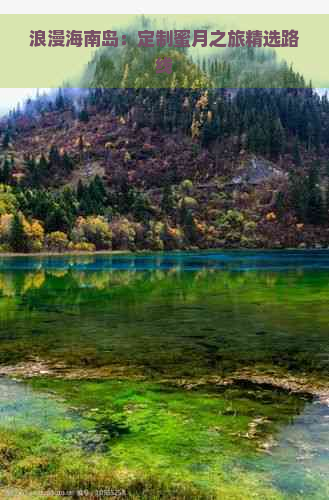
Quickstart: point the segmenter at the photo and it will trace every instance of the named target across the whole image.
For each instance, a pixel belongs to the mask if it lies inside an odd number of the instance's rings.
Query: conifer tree
[[[293,159],[296,166],[300,166],[301,164],[301,159],[299,147],[299,146],[297,138],[294,144],[293,155]]]
[[[164,188],[161,203],[161,208],[165,213],[169,215],[173,212],[175,205],[175,203],[173,191],[172,187],[167,183]]]
[[[195,244],[197,240],[197,232],[196,225],[191,211],[188,207],[187,208],[185,203],[183,201],[180,213],[181,223],[183,225],[186,236],[188,240],[191,244]]]
[[[9,239],[9,243],[13,251],[18,252],[23,252],[27,251],[26,237],[21,217],[17,212],[13,218],[11,225]]]
[[[324,219],[324,209],[323,205],[322,196],[319,184],[319,162],[313,162],[311,166],[309,171],[308,182],[308,198],[306,215],[307,217],[307,221],[311,224],[318,225],[323,223]]]
[[[11,166],[9,161],[6,157],[3,163],[2,169],[0,169],[0,183],[9,184],[11,179]]]
[[[4,135],[3,139],[2,144],[3,149],[7,149],[9,147],[10,141],[10,135],[8,130],[7,130]]]

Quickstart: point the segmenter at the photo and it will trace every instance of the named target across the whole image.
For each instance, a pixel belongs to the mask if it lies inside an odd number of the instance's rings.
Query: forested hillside
[[[304,88],[244,89],[189,88],[105,89],[59,89],[54,96],[42,95],[13,111],[1,120],[0,217],[0,250],[18,252],[111,249],[150,250],[227,247],[304,247],[329,245],[329,102],[304,84]],[[216,60],[203,72],[193,65],[193,74],[207,82],[216,67]],[[286,77],[301,83],[300,77],[286,67]]]

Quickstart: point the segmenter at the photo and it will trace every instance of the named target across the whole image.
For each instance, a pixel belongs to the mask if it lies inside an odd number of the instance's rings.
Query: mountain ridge
[[[198,89],[99,89],[60,89],[53,100],[43,96],[27,103],[23,109],[15,110],[0,121],[2,166],[0,170],[1,191],[0,196],[0,243],[3,251],[126,249],[136,250],[149,249],[153,250],[221,247],[272,248],[329,246],[328,198],[329,106],[326,96],[321,97],[311,89]],[[33,224],[39,236],[33,236]],[[14,219],[17,234],[13,236]]]

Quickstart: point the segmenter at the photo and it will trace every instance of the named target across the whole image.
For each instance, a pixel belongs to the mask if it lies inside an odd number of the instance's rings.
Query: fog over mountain
[[[23,104],[26,99],[35,97],[38,92],[43,93],[48,91],[51,89],[45,88],[36,89],[38,88],[0,88],[0,116],[5,114],[11,109],[15,108],[19,104]]]

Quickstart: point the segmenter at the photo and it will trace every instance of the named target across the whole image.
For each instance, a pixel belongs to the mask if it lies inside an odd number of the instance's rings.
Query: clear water
[[[27,362],[42,361],[53,367],[62,363],[68,371],[88,371],[97,377],[97,369],[113,381],[121,378],[120,388],[104,380],[98,387],[80,380],[72,382],[81,400],[75,401],[81,420],[77,423],[68,409],[75,397],[71,387],[47,381],[34,389],[3,379],[0,384],[0,427],[12,419],[43,426],[45,408],[49,425],[54,427],[63,419],[88,428],[89,417],[83,414],[90,398],[98,396],[90,405],[102,408],[102,401],[121,411],[141,398],[150,412],[126,414],[134,433],[120,436],[114,447],[120,460],[131,465],[141,459],[146,467],[153,461],[168,470],[179,468],[198,480],[202,479],[215,484],[222,466],[228,480],[236,471],[272,488],[279,498],[329,498],[329,408],[318,400],[254,384],[223,389],[210,384],[217,377],[229,377],[241,369],[260,374],[291,375],[327,384],[329,370],[329,251],[252,251],[176,253],[107,256],[109,255],[0,258],[0,363],[4,366]],[[192,408],[195,415],[190,423],[195,429],[196,442],[189,443],[182,438],[186,430],[183,417]],[[165,439],[160,425],[172,430],[176,417],[177,430],[172,437],[171,448],[162,448]],[[192,390],[180,389],[176,383],[186,379],[186,385],[204,381],[206,385]],[[142,460],[135,449],[147,439],[148,444]],[[257,423],[254,439],[245,438],[246,430],[253,431],[252,421]],[[190,459],[182,458],[176,463],[177,446]],[[181,401],[179,408],[175,402],[175,419],[172,415],[172,399]],[[231,425],[237,426],[234,438],[228,433]],[[159,407],[158,394],[166,409]],[[50,385],[54,395],[48,396]],[[217,427],[224,429],[221,437]]]

